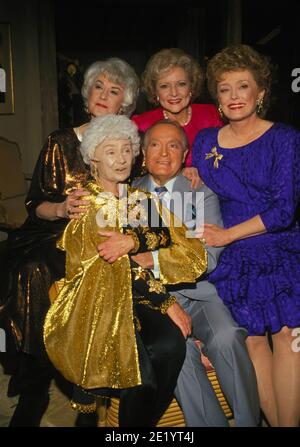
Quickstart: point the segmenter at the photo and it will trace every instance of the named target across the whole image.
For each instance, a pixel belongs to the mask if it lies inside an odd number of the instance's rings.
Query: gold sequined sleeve
[[[82,237],[83,229],[85,225],[86,216],[84,216],[79,220],[71,220],[68,224],[62,236],[58,241],[56,245],[60,249],[66,251],[66,264],[68,267],[66,270],[66,279],[72,278],[81,268],[81,262],[80,253],[81,255],[83,250],[82,243],[83,239]]]
[[[167,295],[169,296],[159,305],[156,305],[148,299],[144,297],[141,297],[139,301],[138,300],[139,303],[151,308],[151,309],[159,311],[163,314],[166,314],[168,309],[175,303],[177,302],[176,297],[171,295]]]
[[[171,297],[166,288],[160,280],[155,279],[154,275],[150,269],[145,269],[140,266],[131,259],[132,278],[132,282],[133,286],[134,294],[136,298],[139,303],[147,305],[153,309],[161,311],[162,313],[166,313],[167,309],[177,300],[173,297]]]
[[[188,232],[184,224],[173,215],[167,208],[163,207],[161,209],[163,219],[169,227],[171,242],[170,246],[159,249],[158,258],[160,273],[160,279],[165,284],[173,285],[183,283],[195,283],[207,269],[207,253],[203,243],[198,239],[186,237]]]
[[[124,229],[124,233],[132,236],[136,245],[130,254],[159,250],[157,249],[169,247],[171,241],[169,227],[163,225],[163,222],[159,214],[157,207],[154,203],[154,200],[148,198],[140,203],[139,206],[140,213],[144,212],[147,217],[147,221],[145,219],[141,219],[141,225],[134,227],[131,226]]]
[[[85,264],[89,263],[93,259],[99,257],[97,249],[97,244],[99,241],[99,237],[97,233],[97,229],[96,220],[94,219],[95,209],[95,201],[92,195],[88,196],[84,196],[85,200],[89,202],[88,211],[81,216],[79,220],[75,219],[70,220],[62,235],[56,244],[57,248],[66,251],[66,279],[70,279],[83,269]]]

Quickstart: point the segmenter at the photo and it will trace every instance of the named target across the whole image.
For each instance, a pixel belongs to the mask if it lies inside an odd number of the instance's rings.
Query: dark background
[[[288,0],[284,2],[248,0],[200,0],[192,2],[182,0],[179,5],[168,1],[142,1],[138,2],[128,1],[89,1],[79,7],[68,1],[55,0],[55,11],[57,59],[59,85],[60,125],[78,125],[82,120],[80,109],[80,88],[84,71],[90,63],[103,58],[115,56],[125,59],[141,74],[149,57],[155,52],[165,47],[180,47],[194,56],[204,68],[207,60],[235,38],[234,27],[240,28],[240,41],[271,57],[274,67],[274,77],[272,102],[267,117],[274,120],[289,123],[300,129],[300,93],[294,93],[291,88],[293,68],[300,67],[299,31],[300,25],[300,2]],[[70,94],[66,79],[66,66],[73,61],[77,67],[77,74],[73,79],[73,113],[67,111],[72,105],[68,100]],[[141,113],[150,107],[142,95],[137,106],[137,112]],[[212,102],[205,88],[199,101]]]

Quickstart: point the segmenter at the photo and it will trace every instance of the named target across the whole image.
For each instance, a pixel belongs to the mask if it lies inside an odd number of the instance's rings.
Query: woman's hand
[[[100,256],[105,260],[110,263],[114,262],[119,258],[129,253],[133,249],[135,244],[133,239],[130,235],[126,235],[115,231],[98,231],[98,235],[105,236],[108,238],[105,242],[100,243],[97,247]]]
[[[57,216],[61,218],[79,219],[82,214],[86,212],[89,204],[89,202],[81,198],[91,194],[87,191],[81,188],[72,191],[67,197],[65,201],[57,205]]]
[[[203,238],[206,245],[214,247],[222,247],[227,245],[234,241],[233,240],[231,236],[230,229],[225,229],[216,225],[212,224],[206,224],[208,223],[204,224],[204,230],[200,237]]]
[[[178,327],[181,331],[184,337],[187,338],[190,334],[191,336],[192,326],[192,322],[191,318],[182,308],[179,303],[174,303],[167,309],[166,313],[171,319]]]
[[[193,167],[186,167],[182,169],[182,175],[184,176],[191,181],[191,187],[195,189],[199,187],[203,184],[203,182],[199,175],[198,170],[197,168]]]

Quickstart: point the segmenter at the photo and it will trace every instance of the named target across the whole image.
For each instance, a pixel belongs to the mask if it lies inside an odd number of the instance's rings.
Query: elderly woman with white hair
[[[61,129],[53,132],[49,135],[37,161],[26,203],[29,216],[22,226],[10,234],[9,241],[8,277],[6,299],[6,312],[19,354],[20,367],[9,383],[9,396],[21,394],[9,426],[38,426],[49,401],[48,388],[53,375],[53,369],[47,357],[43,342],[43,329],[44,319],[50,304],[48,293],[52,282],[64,276],[65,255],[56,248],[56,243],[70,219],[78,219],[86,210],[86,203],[83,199],[88,192],[82,191],[82,186],[90,176],[89,167],[84,163],[79,148],[82,137],[90,122],[76,128]],[[117,57],[93,63],[85,73],[82,93],[87,113],[92,121],[95,117],[110,114],[119,114],[130,115],[134,109],[138,93],[139,81],[134,69],[126,62]]]
[[[169,247],[173,231],[165,226],[152,226],[152,222],[158,222],[162,214],[157,203],[144,193],[129,189],[129,196],[120,195],[120,186],[129,176],[134,159],[139,151],[139,138],[136,125],[124,116],[106,115],[108,116],[95,118],[83,136],[81,151],[84,161],[90,165],[93,180],[85,186],[90,195],[84,198],[89,202],[88,211],[78,220],[70,221],[57,245],[66,252],[66,275],[62,283],[58,286],[59,292],[45,319],[44,340],[47,352],[54,365],[69,381],[82,387],[87,394],[110,394],[109,389],[120,390],[119,426],[154,426],[170,402],[185,355],[185,337],[191,332],[190,318],[182,311],[185,316],[184,324],[172,321],[169,309],[177,304],[175,298],[169,295],[163,283],[155,279],[151,271],[138,266],[131,258],[131,254]],[[73,402],[73,408],[83,412],[95,409],[95,403],[87,404],[81,399]],[[113,234],[115,239],[115,250],[111,253],[104,241]],[[184,242],[184,231],[177,230],[177,238],[188,247],[189,242]],[[185,274],[176,280],[189,280]],[[97,251],[100,243],[100,257]]]

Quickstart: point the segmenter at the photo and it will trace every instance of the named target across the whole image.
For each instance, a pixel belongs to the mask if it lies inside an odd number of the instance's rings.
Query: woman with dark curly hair
[[[185,166],[189,167],[192,166],[192,154],[191,150],[194,139],[197,134],[201,129],[213,126],[221,126],[222,122],[218,113],[214,105],[210,104],[193,104],[193,101],[200,95],[204,76],[201,68],[197,61],[190,55],[178,48],[163,49],[156,53],[149,59],[142,77],[142,88],[149,102],[159,107],[139,115],[134,115],[132,118],[135,122],[141,131],[145,132],[149,127],[157,121],[164,119],[168,119],[178,122],[185,131],[188,138],[190,149],[186,158]],[[197,170],[189,169],[189,176],[185,171],[184,175],[191,179],[198,175]]]
[[[214,128],[201,131],[196,137],[193,155],[193,164],[198,167],[202,180],[219,196],[224,227],[206,224],[204,230],[204,237],[208,245],[226,247],[221,256],[217,267],[208,278],[215,286],[237,322],[248,330],[247,344],[256,372],[262,410],[271,426],[298,426],[300,418],[300,352],[295,348],[296,327],[300,327],[300,230],[295,218],[295,211],[300,194],[300,133],[290,126],[280,123],[274,123],[262,118],[270,95],[271,73],[269,61],[247,45],[234,45],[226,48],[214,56],[209,63],[207,73],[209,90],[218,103],[221,111],[229,123],[220,129]],[[272,338],[272,349],[269,342]]]

